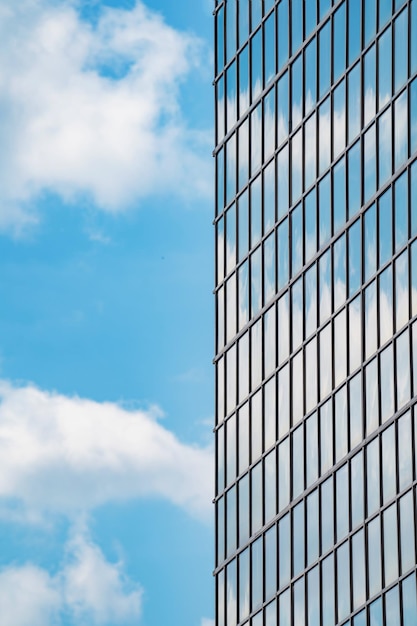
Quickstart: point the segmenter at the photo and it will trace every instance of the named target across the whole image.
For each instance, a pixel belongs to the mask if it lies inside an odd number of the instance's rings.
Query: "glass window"
[[[226,460],[227,464],[226,469],[226,485],[230,484],[236,477],[236,414],[234,414],[226,421]]]
[[[226,552],[226,556],[229,556],[236,550],[237,544],[236,511],[236,488],[232,487],[226,494],[226,517],[227,535]]]
[[[275,116],[275,90],[273,87],[265,97],[263,102],[264,122],[263,132],[264,138],[264,158],[265,160],[275,151],[275,131],[276,127]],[[274,172],[274,164],[270,163],[268,167],[270,172]],[[272,183],[274,183],[273,178],[272,179]]]
[[[362,441],[363,435],[362,395],[362,388],[361,384],[362,380],[361,373],[359,373],[352,378],[349,385],[350,393],[350,407],[349,414],[350,436],[350,447],[352,449]]]
[[[398,558],[397,535],[397,515],[396,504],[393,504],[383,512],[384,545],[384,575],[385,587],[397,579],[399,574],[398,569]]]
[[[239,441],[238,458],[238,462],[239,474],[246,470],[249,464],[249,416],[248,403],[245,403],[240,409],[238,415],[238,437]]]
[[[314,188],[305,198],[304,203],[305,217],[304,215],[305,231],[305,258],[306,262],[316,253],[317,247],[317,218],[316,195],[316,191]],[[416,202],[416,213],[417,211],[417,200]],[[417,190],[417,183],[416,188]]]
[[[259,390],[251,399],[250,403],[251,409],[251,461],[252,463],[258,459],[262,453],[262,390]]]
[[[406,243],[408,239],[408,177],[406,171],[401,177],[396,180],[394,188],[395,204],[395,249],[396,251]]]
[[[278,491],[279,497],[279,511],[283,510],[289,501],[289,438],[287,437],[278,447],[278,453],[279,487]]]
[[[376,282],[375,280],[365,289],[365,357],[368,358],[377,350],[377,321]]]
[[[365,204],[375,193],[376,189],[376,152],[375,129],[375,124],[364,134],[364,200]]]
[[[331,209],[330,178],[330,174],[328,174],[319,182],[319,222],[320,230],[319,234],[320,242],[320,247],[329,240],[331,235]]]
[[[262,4],[264,3],[258,2],[250,2],[251,16],[251,29],[254,30],[254,29],[258,24],[261,20],[262,16]]]
[[[292,130],[298,125],[302,118],[303,112],[302,106],[303,98],[302,83],[303,85],[303,72],[302,55],[300,54],[291,66],[291,84],[292,120]]]
[[[397,586],[392,589],[386,593],[385,598],[386,624],[386,626],[397,626],[400,622],[399,599],[399,587]]]
[[[320,622],[320,600],[319,577],[319,566],[317,566],[308,572],[307,577],[308,601],[308,626],[317,626]]]
[[[293,589],[294,623],[297,624],[305,624],[305,583],[304,578],[300,578],[294,585]]]
[[[236,136],[235,134],[227,141],[226,148],[226,204],[228,204],[233,198],[236,193]]]
[[[382,615],[382,598],[379,598],[370,605],[369,610],[369,626],[383,626]]]
[[[261,246],[259,246],[253,253],[250,258],[251,278],[251,317],[254,317],[258,313],[262,306],[262,293],[261,289],[262,285],[262,265]]]
[[[275,73],[275,17],[273,12],[265,22],[264,27],[264,58],[265,66],[264,70],[265,74],[265,84],[268,84],[270,80],[274,77]]]
[[[409,334],[407,329],[396,339],[396,370],[397,390],[397,410],[409,401],[410,397],[410,363],[409,340]]]
[[[251,134],[250,151],[250,159],[251,175],[253,176],[261,166],[262,160],[262,103],[260,102],[250,115],[250,130]]]
[[[294,431],[292,435],[292,470],[293,500],[304,491],[304,427],[302,425]]]
[[[302,161],[303,157],[302,136],[303,129],[301,127],[291,140],[291,153],[292,163],[291,180],[292,184],[291,189],[291,203],[294,204],[300,196],[302,191]]]
[[[316,160],[317,146],[316,123],[316,115],[314,112],[306,122],[304,126],[304,188],[307,189],[315,182],[316,176]]]
[[[335,243],[333,247],[333,289],[334,309],[337,310],[341,305],[345,303],[346,297],[346,238],[343,234]]]
[[[380,504],[379,497],[380,489],[379,466],[379,443],[378,438],[369,443],[366,449],[366,455],[367,495],[367,513],[369,517],[373,512],[379,508]]]
[[[229,0],[225,7],[226,11],[226,62],[235,54],[236,50],[236,0],[234,1]]]
[[[395,439],[395,426],[393,425],[382,433],[382,458],[381,462],[382,472],[383,494],[383,503],[386,503],[394,497],[396,493],[396,462]]]
[[[333,476],[330,476],[321,486],[321,550],[323,554],[334,545],[334,525],[333,521],[334,509],[333,486]]]
[[[361,0],[348,0],[348,6],[349,26],[348,30],[349,34],[348,43],[348,48],[349,64],[359,55],[361,46],[360,37],[360,29],[357,25],[361,23],[361,7],[362,5]]]
[[[343,157],[335,166],[333,172],[333,229],[335,233],[346,223],[346,183],[345,160]]]
[[[226,70],[226,85],[227,89],[226,112],[227,128],[227,132],[230,131],[236,122],[237,118],[237,103],[236,80],[236,64],[235,62]]]
[[[254,390],[258,386],[262,379],[262,325],[261,327],[262,320],[258,320],[251,329],[251,389]]]
[[[290,535],[290,516],[288,512],[278,523],[279,535],[279,584],[281,588],[289,582],[291,575],[290,568],[291,564],[290,551],[291,540]]]
[[[319,32],[319,97],[321,98],[330,87],[330,70],[331,66],[330,41],[330,21],[327,22]]]
[[[352,537],[352,570],[353,592],[353,609],[357,608],[365,602],[366,598],[366,581],[365,576],[364,547],[364,531],[362,529]]]
[[[239,70],[239,115],[241,116],[249,107],[250,98],[249,93],[249,62],[248,58],[249,54],[249,47],[247,44],[244,49],[240,53],[238,58]]]
[[[393,354],[392,343],[380,354],[381,390],[381,422],[385,421],[391,417],[395,411],[394,406],[394,390],[393,367]]]
[[[278,251],[277,256],[278,264],[277,268],[278,276],[278,290],[285,286],[289,278],[289,243],[288,222],[288,218],[279,225],[277,233],[278,243]]]
[[[305,336],[307,337],[316,330],[317,324],[317,279],[316,277],[317,271],[315,263],[304,275],[305,307]]]
[[[268,598],[275,595],[277,587],[277,547],[276,526],[274,525],[265,535],[265,597]]]
[[[411,483],[413,477],[412,458],[412,445],[411,422],[411,417],[410,412],[408,412],[398,420],[398,456],[399,484],[400,492]]]
[[[367,0],[364,4],[364,39],[365,47],[375,35],[376,25],[376,0]]]
[[[217,464],[217,491],[220,492],[224,489],[225,484],[224,477],[224,429],[222,426],[216,433],[217,448],[216,452]]]
[[[318,508],[318,491],[316,488],[307,498],[307,505],[306,509],[307,515],[307,566],[315,561],[316,561],[319,555],[319,531]]]
[[[275,284],[275,261],[276,257],[275,252],[275,232],[272,232],[263,244],[263,276],[264,298],[264,304],[268,303],[269,301],[274,295],[276,291]],[[268,350],[272,353],[275,345],[276,344],[268,342]]]
[[[337,549],[337,577],[338,581],[337,590],[338,616],[339,620],[345,618],[350,612],[350,585],[345,583],[350,580],[350,570],[349,547],[349,542],[346,542]]]
[[[361,284],[361,221],[358,219],[349,229],[348,233],[349,241],[349,296],[353,295],[359,288]]]
[[[305,31],[306,37],[314,29],[317,23],[317,2],[311,2],[309,3],[304,3],[305,19]]]
[[[280,626],[291,626],[291,597],[290,588],[283,593],[279,597],[279,622]]]
[[[250,578],[249,573],[249,548],[246,548],[239,556],[239,619],[242,620],[248,616],[250,611],[249,600],[249,595],[250,591],[249,582]]]
[[[263,537],[259,537],[252,545],[251,556],[251,588],[252,592],[251,597],[251,611],[255,610],[261,606],[263,599]]]
[[[417,109],[417,80],[414,80],[411,84],[409,90],[410,103],[409,108],[413,113],[410,115],[410,155],[417,151],[417,117],[414,113]]]
[[[319,110],[319,174],[323,173],[325,169],[329,166],[331,158],[331,129],[330,106],[330,96],[320,105]]]
[[[251,39],[251,61],[252,59],[251,68],[251,90],[252,102],[254,102],[262,90],[263,85],[262,76],[262,31],[260,28]],[[254,5],[258,3],[251,3]]]
[[[300,277],[293,285],[291,290],[292,302],[292,350],[294,351],[299,347],[302,342],[303,336],[303,300],[302,277]]]
[[[249,524],[249,518],[248,514],[249,508],[249,474],[247,474],[238,482],[239,498],[239,513],[238,517],[239,533],[239,545],[246,543],[249,538],[250,533]]]
[[[288,159],[288,144],[278,153],[277,168],[277,190],[278,212],[278,218],[282,217],[288,211],[289,205],[289,182]]]
[[[363,461],[363,457],[362,450],[352,458],[350,467],[351,469],[351,506],[352,528],[354,528],[363,522],[364,516],[364,484]]]
[[[265,626],[275,626],[277,623],[277,604],[276,600],[271,601],[266,607],[265,612]]]
[[[276,515],[276,497],[277,491],[276,480],[277,476],[276,457],[276,452],[274,448],[265,458],[264,465],[264,482],[265,496],[264,500],[265,506],[265,524]]]
[[[264,235],[272,227],[275,222],[275,206],[276,202],[275,195],[275,162],[271,161],[267,167],[263,171],[264,182],[263,191],[263,203],[264,207],[263,222],[263,229]]]
[[[415,550],[415,530],[414,511],[413,492],[411,490],[399,500],[400,512],[400,528],[401,550],[401,566],[403,574],[415,566],[416,559]]]
[[[280,438],[289,431],[289,396],[288,392],[289,384],[289,363],[283,368],[282,368],[278,374],[278,434]]]
[[[249,177],[249,119],[248,117],[237,130],[238,140],[238,190],[245,186]]]
[[[322,561],[322,589],[321,587],[322,595],[322,626],[332,626],[336,623],[335,614],[335,586],[334,563],[334,558],[332,552],[327,558]]]
[[[364,217],[364,280],[368,281],[371,276],[375,273],[376,269],[376,214],[375,203],[365,212]]]
[[[303,351],[299,351],[292,360],[292,411],[293,425],[297,424],[302,419],[304,411],[303,393],[304,387],[303,355]]]
[[[263,523],[262,504],[262,495],[263,491],[262,486],[262,462],[260,462],[250,471],[251,477],[251,535],[255,534],[261,527]],[[245,514],[247,515],[247,510]]]
[[[288,70],[282,76],[278,82],[277,91],[277,144],[278,146],[288,137],[288,97],[289,93],[288,82]],[[280,6],[284,3],[281,2],[279,6]],[[278,38],[280,41],[281,37]]]
[[[392,70],[391,66],[392,50],[392,45],[391,26],[381,36],[378,41],[378,96],[379,110],[391,99],[392,91]]]
[[[217,40],[216,69],[216,73],[219,73],[223,67],[224,63],[225,49],[224,24],[224,6],[220,7],[216,17]]]
[[[361,126],[361,109],[360,68],[360,62],[348,73],[348,137],[350,141],[359,134]],[[358,30],[356,26],[354,30]]]
[[[349,200],[348,204],[349,210],[349,217],[351,217],[360,209],[361,203],[361,196],[360,192],[361,186],[361,173],[360,150],[360,143],[359,141],[348,151],[348,196]]]
[[[369,594],[370,598],[380,591],[382,587],[381,576],[381,540],[380,517],[378,516],[367,525],[368,551],[368,574]]]
[[[317,403],[317,349],[316,338],[313,338],[305,347],[305,371],[307,372],[306,381],[306,387],[305,391],[306,395],[306,412],[312,410]]]
[[[345,128],[346,130],[345,113],[346,115],[345,106],[345,81],[343,80],[333,92],[333,154],[334,158],[340,154],[344,148],[346,143],[346,135]]]
[[[333,419],[332,402],[330,398],[320,409],[320,440],[321,462],[321,474],[323,474],[330,469],[333,464]]]
[[[364,57],[364,83],[363,87],[364,97],[364,126],[375,116],[376,106],[376,90],[375,86],[376,80],[376,61],[375,46],[374,44]],[[373,0],[370,0],[369,4],[371,4]]]
[[[392,198],[391,189],[389,189],[378,199],[379,227],[379,264],[380,266],[389,260],[392,255],[393,247],[393,234],[392,211]]]
[[[410,75],[413,75],[417,70],[417,5],[415,0],[412,0],[410,5],[411,19],[411,33],[410,40],[411,38],[410,70]]]
[[[237,623],[237,583],[236,560],[234,560],[228,564],[226,570],[226,606],[227,624]]]
[[[304,499],[299,504],[294,507],[293,512],[293,576],[297,576],[305,567],[305,538],[304,505]]]
[[[266,384],[264,388],[264,449],[267,451],[276,440],[276,380],[273,376]]]
[[[277,31],[280,35],[277,37],[278,71],[280,70],[288,58],[289,52],[288,29],[289,19],[288,0],[282,0],[278,5],[278,20]]]
[[[417,614],[416,589],[416,580],[414,572],[413,574],[404,579],[402,585],[402,597],[403,619],[403,626],[414,626],[415,622],[415,617]]]
[[[245,261],[238,270],[238,321],[239,329],[243,328],[249,319],[249,286],[248,273],[249,261]]]
[[[292,55],[298,49],[302,42],[303,30],[303,4],[304,4],[302,0],[292,0],[290,4],[292,11],[291,19],[292,33]]]
[[[406,160],[408,156],[408,108],[407,93],[405,90],[400,97],[395,100],[394,107],[394,119],[395,137],[394,135],[395,143],[394,147],[395,159],[395,169],[398,169]]]
[[[333,19],[333,80],[336,81],[346,68],[346,4],[344,3],[335,13]]]
[[[406,8],[396,19],[394,22],[394,37],[395,45],[394,58],[395,64],[394,79],[395,91],[398,91],[400,87],[404,84],[407,79],[408,71],[408,12]]]
[[[221,570],[217,576],[217,612],[218,622],[219,626],[224,626],[225,622],[225,586],[224,582],[225,574],[225,570]]]
[[[347,408],[346,385],[337,392],[335,399],[335,450],[336,456],[335,461],[338,462],[342,457],[346,455],[348,450],[347,439]]]
[[[378,120],[379,146],[378,178],[379,186],[381,186],[391,177],[392,171],[392,136],[391,121],[392,107],[389,107],[380,117]]]
[[[314,38],[305,49],[304,55],[305,73],[304,78],[305,82],[304,97],[305,115],[311,110],[315,103],[317,98],[316,88],[317,80],[317,61],[316,38]],[[306,3],[306,11],[308,12],[308,7],[314,6],[314,3]]]
[[[279,365],[289,356],[289,318],[288,291],[278,300],[278,351],[279,349],[278,359]]]
[[[408,279],[408,260],[407,251],[405,251],[395,261],[396,298],[396,329],[398,330],[409,320],[409,302]]]
[[[379,426],[378,403],[378,376],[377,357],[367,365],[365,372],[366,374],[366,433],[367,435],[373,432]]]
[[[319,337],[320,363],[320,398],[323,399],[330,393],[332,386],[332,357],[331,324],[328,324],[320,333]]]
[[[379,28],[385,24],[390,18],[392,14],[392,0],[378,0],[379,16]]]
[[[346,378],[347,370],[347,334],[346,313],[346,309],[343,309],[334,319],[334,345],[335,343],[334,352],[334,385],[337,386]]]
[[[233,269],[236,264],[236,208],[234,203],[225,214],[226,226],[226,275]]]
[[[338,542],[349,533],[349,500],[347,496],[349,492],[348,481],[348,465],[346,464],[336,472],[336,538]]]

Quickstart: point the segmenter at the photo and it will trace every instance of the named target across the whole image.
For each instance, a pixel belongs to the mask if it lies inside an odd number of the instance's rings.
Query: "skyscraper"
[[[216,428],[216,626],[383,626],[417,626],[416,574],[417,359],[417,0],[217,0],[215,8],[216,50],[215,88],[216,92]]]

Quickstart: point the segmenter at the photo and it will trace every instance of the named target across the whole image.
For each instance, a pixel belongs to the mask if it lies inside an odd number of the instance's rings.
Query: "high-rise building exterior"
[[[215,7],[216,175],[216,626],[417,626],[416,572],[417,384],[417,0],[217,0]]]

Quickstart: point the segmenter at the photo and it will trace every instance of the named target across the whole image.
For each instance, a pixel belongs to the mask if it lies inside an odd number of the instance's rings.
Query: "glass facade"
[[[417,0],[218,0],[215,4],[216,176],[216,426],[216,626],[416,626],[417,384]]]

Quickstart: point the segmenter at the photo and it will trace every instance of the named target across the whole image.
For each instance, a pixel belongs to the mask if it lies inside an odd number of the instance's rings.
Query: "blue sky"
[[[212,242],[212,89],[211,0],[147,0],[1,0],[0,15],[0,239],[0,608],[2,626],[155,626],[163,624],[213,626],[212,434],[213,273]]]

